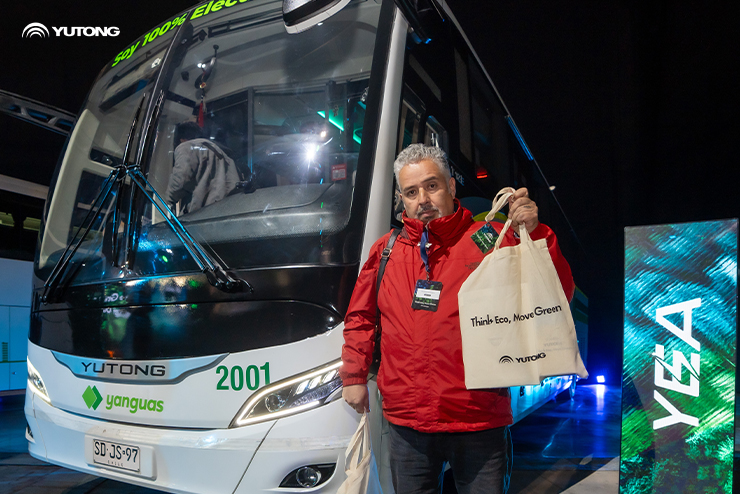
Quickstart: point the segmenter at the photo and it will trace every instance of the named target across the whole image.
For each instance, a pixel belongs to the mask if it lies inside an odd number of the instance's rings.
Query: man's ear
[[[404,210],[405,209],[405,205],[402,199],[401,192],[397,189],[395,189],[394,194],[394,209],[396,212],[400,212]]]
[[[455,179],[452,177],[451,177],[448,182],[450,192],[453,198],[455,197],[456,191],[456,186]]]

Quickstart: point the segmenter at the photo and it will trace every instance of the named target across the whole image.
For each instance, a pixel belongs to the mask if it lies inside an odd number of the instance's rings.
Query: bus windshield
[[[297,35],[287,33],[281,17],[281,2],[257,0],[196,17],[188,12],[185,22],[101,75],[92,90],[72,134],[58,172],[37,258],[37,273],[47,276],[83,223],[111,170],[123,162],[127,139],[132,141],[125,164],[139,163],[151,186],[191,235],[212,255],[233,269],[298,264],[339,264],[357,262],[360,252],[356,232],[348,231],[365,111],[365,105],[380,8],[374,1],[356,1],[322,24]],[[198,267],[161,212],[125,179],[107,197],[73,260],[73,283],[193,271]],[[125,271],[115,253],[128,229],[135,254]],[[139,123],[132,125],[137,110],[142,107]],[[153,117],[148,137],[144,124]]]

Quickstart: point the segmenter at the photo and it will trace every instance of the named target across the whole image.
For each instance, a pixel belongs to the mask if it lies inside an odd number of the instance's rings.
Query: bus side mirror
[[[351,0],[283,0],[283,5],[282,10],[284,23],[288,33],[293,34],[302,32],[322,22],[338,12],[348,4]]]

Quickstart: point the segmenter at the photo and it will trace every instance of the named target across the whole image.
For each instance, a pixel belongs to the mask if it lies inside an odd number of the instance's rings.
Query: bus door
[[[469,80],[466,64],[458,68],[461,55],[454,45],[455,34],[445,27],[433,30],[437,36],[427,43],[417,43],[412,33],[408,38],[403,77],[404,82],[396,153],[413,143],[422,143],[439,147],[447,154],[452,176],[456,181],[456,196],[462,200],[464,205],[473,211],[474,215],[490,208],[492,194],[477,184],[471,150],[473,141],[469,97]],[[393,223],[398,226],[403,208],[400,198],[396,193],[394,201]]]
[[[513,159],[511,138],[506,119],[507,112],[476,58],[453,22],[435,15],[425,16],[425,30],[430,36],[421,40],[412,33],[408,35],[403,76],[404,90],[400,116],[397,152],[416,142],[438,146],[446,152],[451,169],[451,175],[456,181],[456,196],[466,208],[470,209],[476,219],[481,219],[490,209],[493,197],[501,187],[517,185],[516,164]]]

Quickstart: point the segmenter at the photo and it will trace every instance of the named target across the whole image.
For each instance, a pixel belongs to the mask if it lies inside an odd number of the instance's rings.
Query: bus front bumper
[[[25,406],[25,414],[30,428],[29,453],[40,460],[75,470],[145,487],[178,493],[271,492],[335,492],[344,479],[344,454],[349,441],[357,426],[358,416],[340,400],[310,411],[278,420],[232,429],[195,430],[144,426],[107,422],[67,412],[52,406],[27,390]],[[140,448],[140,471],[135,472],[98,464],[93,459],[93,443],[95,439]],[[288,489],[279,487],[282,480],[291,472],[305,465],[336,464],[334,474],[314,489]]]

